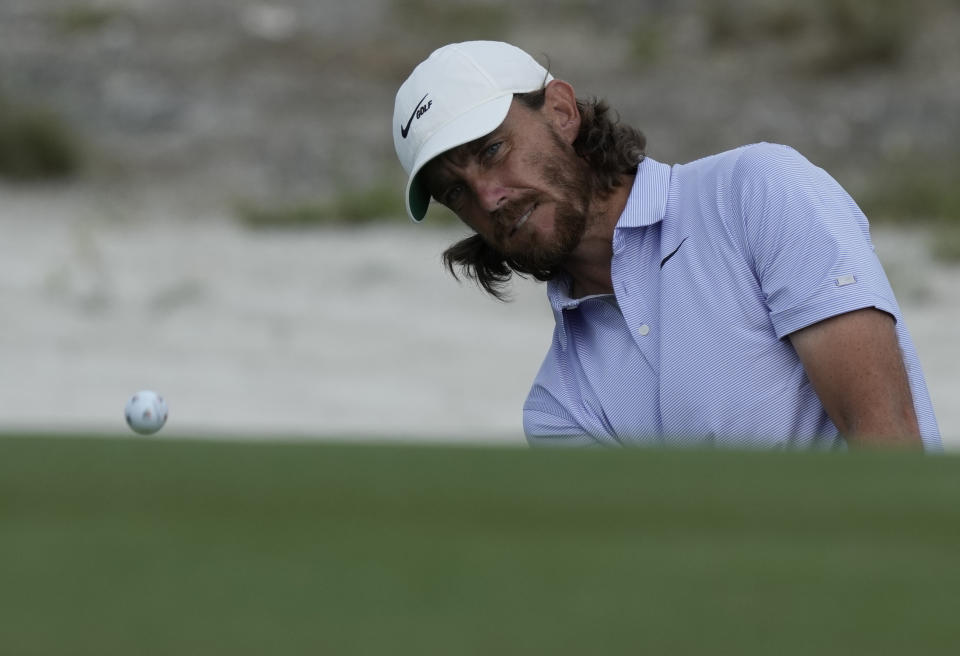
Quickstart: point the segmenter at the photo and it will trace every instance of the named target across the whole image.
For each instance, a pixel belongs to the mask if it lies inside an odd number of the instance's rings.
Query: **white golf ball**
[[[135,432],[142,434],[151,434],[160,430],[166,422],[168,415],[168,407],[166,401],[160,396],[151,390],[142,390],[133,395],[127,402],[125,408],[125,415],[127,423]]]

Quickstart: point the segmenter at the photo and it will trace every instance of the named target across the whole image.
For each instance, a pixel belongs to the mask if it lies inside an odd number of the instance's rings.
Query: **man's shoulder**
[[[745,145],[673,166],[672,175],[676,197],[680,199],[687,199],[716,194],[720,190],[729,189],[734,179],[744,167],[740,162],[745,162],[745,167],[749,170],[763,168],[753,163],[768,157],[768,153],[787,148],[776,144],[756,143]]]
[[[756,217],[746,227],[743,222],[743,198],[780,197],[782,188],[790,185],[813,167],[799,152],[787,145],[765,142],[744,145],[673,167],[673,181],[671,197],[667,213],[673,230],[684,231],[696,226],[705,231],[723,230],[730,234],[736,242],[746,244],[744,230],[761,228],[766,214]]]
[[[693,171],[732,169],[747,169],[755,167],[764,168],[774,167],[781,163],[793,161],[806,161],[804,157],[792,147],[781,144],[765,142],[757,142],[700,158],[677,166],[682,169]]]
[[[743,146],[676,166],[675,171],[681,186],[687,190],[699,189],[701,194],[705,189],[720,188],[736,195],[752,190],[782,190],[802,182],[818,185],[824,181],[826,173],[793,148],[782,144],[760,142]]]

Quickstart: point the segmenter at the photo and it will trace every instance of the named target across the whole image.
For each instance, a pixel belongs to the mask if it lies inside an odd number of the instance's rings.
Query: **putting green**
[[[0,439],[0,652],[7,654],[571,654],[954,654],[960,641],[956,602],[960,588],[960,458],[886,453],[827,454],[649,450],[579,451],[314,443],[224,442],[83,436],[8,436]]]

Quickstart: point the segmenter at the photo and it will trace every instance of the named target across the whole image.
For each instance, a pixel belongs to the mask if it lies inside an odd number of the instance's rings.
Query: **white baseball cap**
[[[446,151],[484,136],[498,127],[506,117],[514,94],[537,90],[553,79],[547,70],[521,49],[507,43],[488,41],[472,41],[446,45],[436,50],[417,66],[400,88],[396,96],[393,126],[395,149],[402,165],[409,176],[405,195],[407,212],[416,223],[423,219],[430,201],[430,194],[418,179],[418,173],[427,162]]]

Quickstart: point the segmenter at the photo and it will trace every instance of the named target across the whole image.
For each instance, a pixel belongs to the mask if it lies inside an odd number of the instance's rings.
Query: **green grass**
[[[870,0],[827,0],[822,7],[831,36],[829,45],[811,62],[815,71],[824,74],[834,75],[866,66],[892,67],[898,64],[906,53],[912,40],[917,39],[917,17],[923,10],[904,0],[887,0],[883,3],[877,3]]]
[[[530,451],[521,449],[198,442],[162,439],[31,436],[0,438],[0,606],[4,654],[524,654],[711,653],[754,654],[953,654],[958,636],[954,602],[960,581],[960,459],[891,454],[791,454],[658,451]]]
[[[65,123],[53,113],[45,109],[11,103],[0,97],[0,177],[18,181],[30,181],[67,178],[78,172],[81,164],[81,155],[78,140]]]
[[[649,17],[644,21],[639,23],[630,30],[627,36],[629,45],[630,63],[640,67],[649,67],[658,63],[665,55],[665,35],[664,21],[659,21],[654,17]]]
[[[78,3],[68,4],[50,12],[50,18],[54,25],[64,34],[84,33],[95,32],[107,26],[112,22],[119,19],[130,19],[129,12],[119,7],[113,7],[99,3]]]
[[[392,23],[402,25],[409,31],[435,37],[442,35],[442,40],[437,43],[437,47],[445,43],[477,39],[502,39],[510,27],[512,11],[509,4],[464,2],[457,2],[449,0],[393,0],[390,4]]]
[[[398,186],[379,186],[368,189],[347,191],[329,200],[268,205],[245,202],[238,204],[236,212],[242,224],[252,228],[317,227],[336,225],[355,225],[404,216],[403,187]]]
[[[354,226],[389,221],[408,221],[403,198],[403,182],[390,185],[373,186],[369,188],[347,190],[329,199],[288,203],[263,204],[245,201],[237,204],[235,210],[236,215],[242,225],[257,229],[288,228],[318,228],[334,226]],[[456,216],[442,207],[433,202],[424,221],[429,225],[450,225],[457,222]]]
[[[926,9],[923,4],[909,3],[904,0],[890,0],[880,3],[869,0],[818,0],[806,3],[792,3],[779,0],[705,0],[697,6],[703,20],[708,43],[715,48],[740,48],[762,43],[775,43],[783,50],[792,53],[796,71],[819,76],[834,76],[867,68],[890,68],[899,65],[922,31],[921,26]]]
[[[882,220],[905,223],[914,223],[918,221],[929,221],[960,225],[960,186],[957,181],[960,177],[960,159],[951,159],[926,162],[917,157],[896,160],[872,177],[872,185],[862,193],[863,206],[868,215]],[[896,173],[889,172],[895,168]]]
[[[871,176],[869,185],[858,194],[858,201],[866,214],[875,225],[884,223],[923,228],[931,233],[931,249],[935,259],[949,263],[960,263],[960,186],[956,183],[960,176],[960,161],[947,159],[931,162],[922,162],[915,158],[903,158]]]

